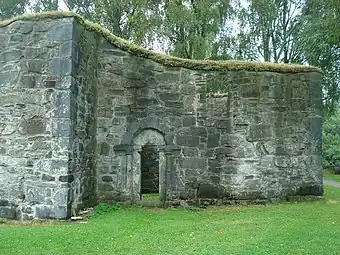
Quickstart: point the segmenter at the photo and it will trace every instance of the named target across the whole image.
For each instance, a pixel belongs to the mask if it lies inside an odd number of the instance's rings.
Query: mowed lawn
[[[323,177],[324,175],[324,178],[335,181],[340,182],[340,174],[336,175],[327,170],[324,170]]]
[[[225,254],[324,254],[328,255],[340,254],[340,189],[325,185],[325,200],[310,202],[289,203],[261,206],[222,207],[200,211],[147,209],[138,208],[122,209],[104,214],[91,219],[85,224],[76,224],[23,226],[4,224],[0,225],[0,255],[38,255],[97,254],[101,255],[112,254]]]

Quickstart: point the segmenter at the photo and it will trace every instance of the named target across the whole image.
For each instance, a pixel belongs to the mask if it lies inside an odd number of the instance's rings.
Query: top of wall
[[[103,36],[104,38],[117,47],[123,50],[140,57],[151,59],[166,66],[179,67],[183,67],[188,69],[214,71],[255,71],[259,72],[264,71],[283,73],[319,72],[323,72],[319,68],[311,66],[307,66],[292,64],[281,64],[266,62],[235,61],[232,60],[228,61],[195,60],[185,59],[174,57],[163,54],[156,53],[133,44],[130,42],[118,37],[99,25],[84,19],[81,16],[71,12],[46,12],[42,13],[21,15],[8,20],[0,21],[0,27],[4,27],[16,21],[24,20],[31,21],[36,21],[46,19],[55,19],[68,18],[72,17],[87,29],[91,31],[97,32]]]

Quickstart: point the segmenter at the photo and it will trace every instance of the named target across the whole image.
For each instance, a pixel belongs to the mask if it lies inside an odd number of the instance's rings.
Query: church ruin
[[[217,205],[252,202],[267,202],[283,200],[297,196],[322,196],[321,134],[322,120],[322,96],[319,70],[313,67],[247,62],[221,62],[184,60],[154,53],[129,44],[73,14],[67,13],[52,13],[23,16],[0,24],[0,217],[19,219],[46,218],[70,218],[71,212],[102,202],[124,202],[139,203],[145,193],[158,193],[160,206],[173,206],[181,204],[202,204]]]

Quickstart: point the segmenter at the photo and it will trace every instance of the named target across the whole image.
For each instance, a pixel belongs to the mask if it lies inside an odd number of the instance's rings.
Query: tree
[[[70,10],[76,13],[81,15],[85,18],[87,19],[91,19],[92,18],[93,6],[93,0],[63,0],[63,1],[68,8]]]
[[[33,12],[41,12],[50,11],[54,11],[58,10],[58,0],[35,0],[37,1],[33,4],[32,9]]]
[[[143,46],[147,46],[150,40],[152,41],[153,34],[160,22],[159,18],[160,6],[163,2],[159,0],[90,0],[64,0],[69,9],[103,26],[119,37],[132,41]]]
[[[340,16],[340,5],[338,0],[326,0],[322,1],[316,0],[309,0],[304,8],[304,18],[300,36],[304,50],[304,54],[307,62],[313,65],[318,66],[324,71],[323,79],[324,103],[326,112],[330,113],[334,113],[340,99]]]
[[[298,38],[296,35],[301,24],[301,12],[304,5],[304,0],[255,0],[247,2],[246,6],[239,8],[238,12],[239,24],[239,32],[234,40],[236,47],[231,49],[234,53],[235,58],[241,59],[244,58],[252,60],[259,59],[266,61],[290,63],[301,63],[303,50],[297,40]]]
[[[29,0],[0,0],[0,20],[7,19],[14,16],[21,14],[22,14],[25,12],[25,8],[28,6],[29,2]]]
[[[340,113],[338,108],[337,114],[331,115],[333,116],[327,115],[326,115],[323,127],[323,163],[324,167],[329,169],[333,172],[337,167],[340,171],[340,128],[339,130],[340,124]]]
[[[229,58],[221,42],[217,37],[222,35],[222,28],[230,12],[230,7],[229,0],[220,0],[216,1],[204,0],[95,0],[91,1],[85,0],[65,0],[69,9],[74,11],[100,24],[118,36],[148,48],[152,47],[169,54],[185,58],[200,59],[206,59]]]
[[[164,21],[163,34],[169,43],[168,52],[175,56],[193,59],[203,59],[216,58],[220,50],[224,48],[219,43],[218,37],[221,33],[227,19],[231,13],[231,9],[230,2],[225,0],[209,1],[211,0],[166,0],[164,7]]]

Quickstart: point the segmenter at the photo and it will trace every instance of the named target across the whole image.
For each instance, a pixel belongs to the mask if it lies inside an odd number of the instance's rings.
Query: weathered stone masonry
[[[238,71],[208,71],[192,70],[182,67],[169,67],[148,59],[131,54],[110,43],[98,33],[87,29],[72,17],[31,21],[18,20],[0,28],[0,217],[23,219],[37,218],[68,218],[73,212],[101,201],[106,202],[127,201],[136,202],[140,199],[141,185],[141,151],[145,144],[156,146],[158,153],[159,177],[159,193],[162,204],[175,205],[181,201],[189,203],[229,204],[236,202],[280,200],[303,195],[322,196],[321,139],[322,111],[320,74],[314,71],[293,73]],[[224,93],[207,93],[217,88]]]

